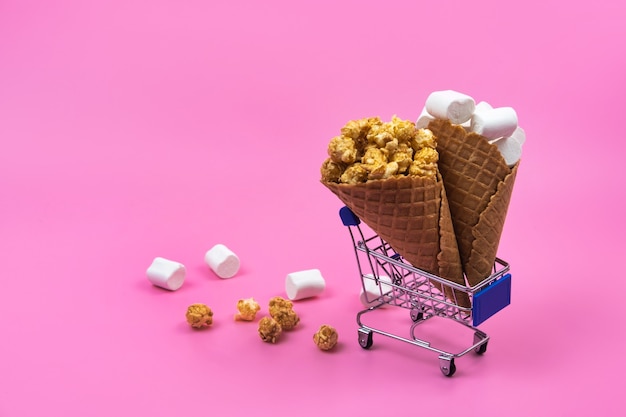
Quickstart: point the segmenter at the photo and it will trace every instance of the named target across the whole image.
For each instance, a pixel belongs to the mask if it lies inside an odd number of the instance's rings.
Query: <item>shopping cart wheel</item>
[[[487,350],[487,348],[488,340],[486,341],[475,348],[474,351],[476,354],[480,355],[484,354]],[[486,339],[487,335],[484,333],[480,331],[476,331],[474,335],[474,344],[478,343],[485,339]]]
[[[475,348],[475,353],[479,355],[480,355],[484,354],[487,350],[487,342],[485,342],[485,343]]]
[[[362,348],[367,349],[371,348],[371,347],[373,343],[373,333],[370,331],[359,329],[358,332],[358,338],[359,344]]]
[[[422,320],[423,318],[423,314],[420,310],[416,309],[412,309],[410,313],[410,316],[413,322],[417,322]]]
[[[456,371],[456,367],[455,365],[454,358],[452,357],[447,357],[443,355],[439,357],[440,367],[441,372],[446,376],[449,377],[453,376]]]

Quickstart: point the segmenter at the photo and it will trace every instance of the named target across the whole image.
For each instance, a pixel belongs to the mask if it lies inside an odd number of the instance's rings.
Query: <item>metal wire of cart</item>
[[[463,286],[414,267],[408,263],[387,243],[373,232],[369,237],[365,236],[360,220],[348,207],[344,207],[339,211],[342,222],[349,230],[357,260],[357,264],[366,300],[372,306],[357,313],[358,333],[358,341],[361,347],[368,349],[372,346],[374,333],[408,343],[438,353],[440,370],[446,376],[452,376],[456,371],[455,359],[473,351],[480,355],[486,352],[489,336],[476,327],[510,304],[511,284],[511,276],[508,263],[496,257],[492,275],[474,286]],[[434,346],[430,342],[416,337],[415,333],[416,327],[434,317],[443,317],[473,330],[473,340],[469,347],[453,353]],[[409,310],[412,323],[409,330],[410,338],[404,337],[364,323],[363,316],[387,305],[395,306]],[[450,294],[457,294],[457,291],[468,294],[472,307],[460,307],[453,295],[449,300]],[[376,290],[376,296],[368,296],[373,286]]]

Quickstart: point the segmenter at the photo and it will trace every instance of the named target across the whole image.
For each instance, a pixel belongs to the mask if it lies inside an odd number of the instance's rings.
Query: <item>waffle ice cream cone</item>
[[[440,175],[435,179],[411,176],[390,178],[355,184],[343,184],[322,181],[336,196],[398,253],[413,266],[461,285],[466,286],[443,181]],[[453,291],[449,286],[442,288],[448,298],[461,307],[471,307],[470,300],[466,293],[459,291]]]
[[[499,243],[510,200],[519,162],[511,168],[508,167],[497,147],[491,144],[481,135],[466,132],[464,128],[442,119],[434,119],[427,126],[437,138],[437,150],[439,154],[438,166],[445,186],[454,230],[463,267],[468,282],[472,287],[485,279],[492,273]]]

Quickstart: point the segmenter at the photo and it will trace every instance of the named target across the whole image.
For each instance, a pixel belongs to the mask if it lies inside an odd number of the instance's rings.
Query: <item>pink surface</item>
[[[487,1],[394,2],[296,1],[234,2],[168,1],[48,2],[0,1],[0,263],[0,416],[223,415],[395,415],[402,412],[423,415],[621,415],[625,338],[622,316],[626,288],[622,267],[624,247],[623,118],[626,64],[623,2]],[[416,118],[429,92],[454,88],[497,106],[514,106],[528,137],[499,255],[511,263],[514,280],[512,305],[480,326],[492,338],[485,356],[468,355],[457,360],[458,373],[451,379],[441,376],[435,353],[376,336],[371,351],[360,349],[356,339],[359,281],[348,235],[336,215],[341,203],[317,181],[327,142],[347,120],[368,116]],[[319,267],[328,284],[320,297],[295,303],[302,324],[274,346],[260,342],[255,324],[232,321],[237,299],[254,296],[265,309],[270,296],[283,295],[286,273]],[[156,255],[176,260],[188,266],[187,281],[178,292],[169,292],[151,286],[144,273]],[[242,258],[242,269],[234,279],[220,280],[203,263],[204,252],[216,243],[225,243]],[[187,305],[204,301],[215,310],[215,325],[205,332],[190,331],[183,318]],[[311,334],[324,322],[337,327],[341,337],[337,351],[324,353],[314,347]]]

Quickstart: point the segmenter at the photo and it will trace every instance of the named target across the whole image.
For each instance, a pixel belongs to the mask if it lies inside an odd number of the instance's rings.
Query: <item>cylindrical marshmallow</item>
[[[183,264],[160,257],[156,257],[145,273],[149,280],[153,285],[172,291],[178,290],[183,284],[185,278],[186,270]]]
[[[471,124],[471,130],[483,136],[489,140],[511,136],[518,126],[518,120],[517,115],[514,109],[510,107],[501,107],[489,110],[487,109],[474,113]]]
[[[522,147],[518,141],[513,137],[505,137],[497,140],[493,142],[498,148],[508,166],[511,167],[517,163],[521,157],[522,151]]]
[[[484,101],[480,101],[480,102],[476,104],[475,108],[474,113],[479,113],[486,110],[492,110],[493,108],[490,104]]]
[[[205,261],[207,264],[219,277],[224,279],[233,277],[238,271],[240,267],[240,260],[229,248],[222,244],[217,244],[205,253]]]
[[[489,103],[482,101],[478,103],[477,103],[474,110],[474,114],[475,114],[482,111],[489,110],[493,109],[493,108]],[[472,119],[474,116],[472,114],[472,118],[463,123],[461,123],[461,126],[467,130],[465,131],[471,131],[471,127]]]
[[[473,98],[462,93],[451,90],[444,90],[431,93],[428,97],[425,105],[428,113],[437,118],[450,120],[451,123],[460,124],[470,120],[475,109],[475,102]]]
[[[523,145],[526,139],[526,135],[524,130],[520,127],[518,126],[511,136],[513,138],[521,145]]]
[[[390,300],[393,295],[389,294],[393,288],[390,284],[392,282],[390,277],[382,275],[378,276],[378,284],[372,274],[366,274],[363,280],[363,285],[360,292],[360,300],[364,307],[370,307],[379,304],[381,301],[386,302]]]
[[[290,300],[298,300],[316,296],[322,293],[325,288],[325,281],[321,273],[317,268],[291,273],[286,276],[285,284],[285,288],[287,296]]]
[[[429,114],[425,107],[424,106],[421,113],[416,122],[416,128],[418,129],[427,128],[428,124],[433,120],[436,119],[431,115]]]

